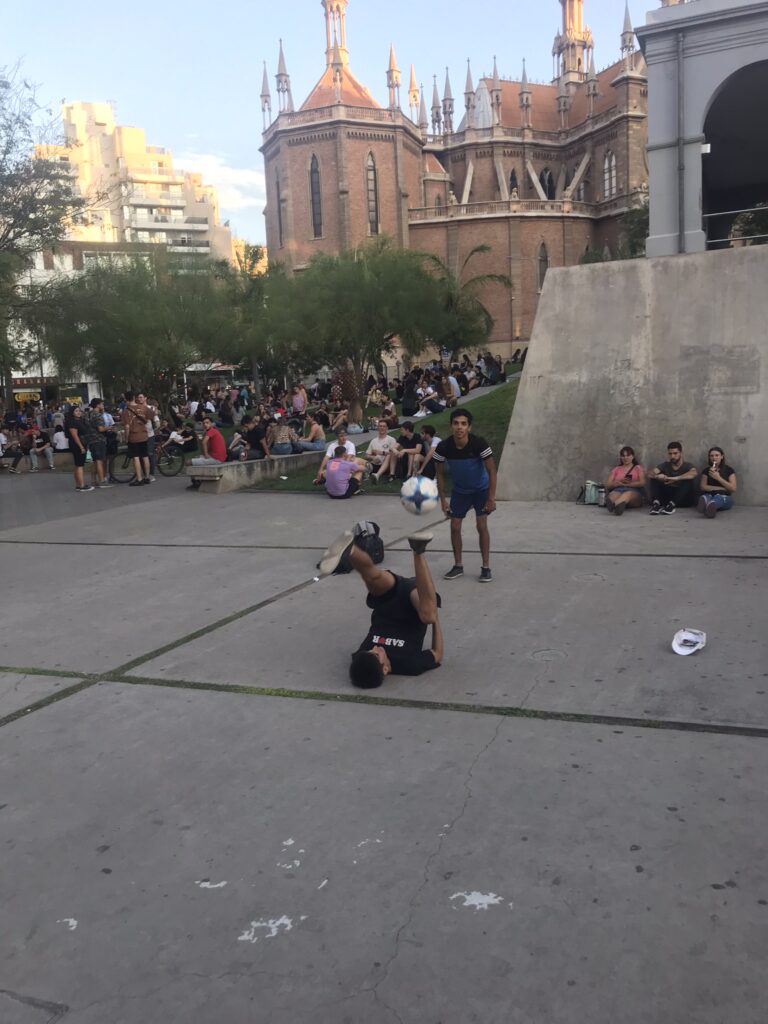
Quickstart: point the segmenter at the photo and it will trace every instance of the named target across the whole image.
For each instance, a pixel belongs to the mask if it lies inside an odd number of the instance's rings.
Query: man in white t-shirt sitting
[[[395,438],[389,435],[387,420],[382,418],[377,423],[377,435],[372,440],[362,458],[373,467],[370,478],[377,483],[386,472],[394,476],[397,463],[397,454],[399,450],[399,445]]]
[[[331,441],[327,447],[326,452],[320,465],[316,476],[313,481],[313,485],[319,485],[324,482],[326,465],[330,459],[334,458],[335,451],[338,446],[344,447],[348,455],[356,456],[356,448],[353,442],[348,439],[346,429],[342,428],[337,431],[337,437],[335,441]]]

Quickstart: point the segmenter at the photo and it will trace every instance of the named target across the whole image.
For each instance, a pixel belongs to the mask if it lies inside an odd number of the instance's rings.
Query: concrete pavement
[[[617,520],[596,509],[557,504],[503,504],[492,519],[494,583],[480,586],[474,530],[467,522],[466,577],[438,584],[444,598],[445,665],[420,679],[390,679],[376,694],[353,693],[345,678],[346,661],[367,627],[359,582],[352,576],[313,581],[318,553],[351,516],[381,522],[392,569],[408,571],[405,534],[417,524],[392,498],[367,496],[341,506],[318,495],[234,494],[202,499],[172,488],[103,492],[105,508],[49,510],[45,521],[4,510],[0,535],[4,588],[0,667],[0,792],[5,887],[0,1002],[2,1024],[56,1020],[81,1024],[324,1022],[656,1024],[659,1020],[763,1024],[768,1006],[763,960],[768,936],[765,776],[768,759],[768,663],[765,622],[765,509],[738,509],[711,522],[688,512],[658,519],[632,512]],[[673,655],[668,643],[681,624],[707,629],[709,645],[689,659]],[[430,560],[436,572],[451,565],[447,527],[436,518]],[[0,500],[19,481],[0,479]]]

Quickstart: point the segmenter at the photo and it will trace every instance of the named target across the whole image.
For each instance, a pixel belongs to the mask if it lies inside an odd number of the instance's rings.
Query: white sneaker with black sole
[[[339,567],[345,568],[345,562],[354,543],[354,535],[350,529],[342,533],[326,550],[317,566],[321,577],[333,574]]]

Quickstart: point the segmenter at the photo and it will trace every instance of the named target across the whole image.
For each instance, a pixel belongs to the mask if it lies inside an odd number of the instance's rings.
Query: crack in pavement
[[[422,880],[408,903],[408,913],[405,920],[398,928],[395,934],[393,953],[383,966],[381,977],[372,988],[361,990],[372,992],[377,1002],[395,1016],[400,1024],[404,1024],[398,1012],[383,1000],[378,991],[379,987],[387,980],[391,969],[400,954],[400,945],[404,931],[412,923],[416,901],[429,883],[432,864],[442,851],[445,841],[464,816],[472,796],[472,783],[474,771],[482,757],[486,754],[497,739],[504,719],[499,719],[491,737],[476,754],[469,766],[463,783],[465,794],[460,809],[439,837],[436,847],[428,856],[425,862]]]
[[[12,1000],[29,1007],[46,1012],[50,1015],[47,1019],[46,1024],[54,1024],[64,1016],[71,1009],[65,1004],[57,1003],[18,993],[11,990],[0,989],[0,996],[5,996]]]

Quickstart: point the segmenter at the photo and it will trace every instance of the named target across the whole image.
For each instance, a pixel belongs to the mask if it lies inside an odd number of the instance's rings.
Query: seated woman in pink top
[[[646,484],[646,475],[643,467],[638,464],[634,451],[630,446],[623,446],[619,454],[619,465],[614,468],[609,475],[605,485],[606,491],[606,507],[608,511],[616,515],[622,515],[627,508],[642,507]]]

